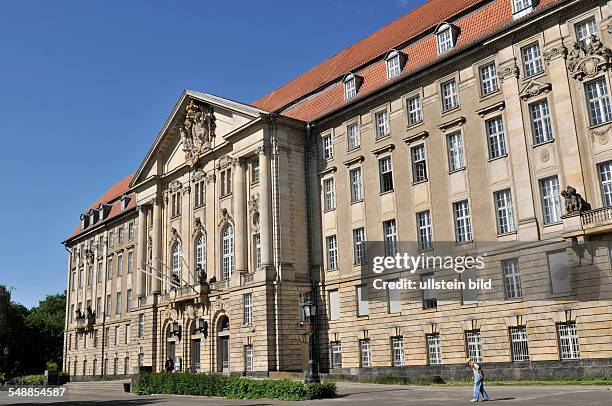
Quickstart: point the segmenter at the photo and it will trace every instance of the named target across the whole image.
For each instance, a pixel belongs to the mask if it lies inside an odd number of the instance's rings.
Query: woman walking
[[[473,397],[470,402],[478,402],[481,394],[483,401],[488,401],[489,397],[487,393],[484,388],[484,374],[480,366],[472,360],[469,357],[466,362],[472,368],[473,372],[474,386]]]

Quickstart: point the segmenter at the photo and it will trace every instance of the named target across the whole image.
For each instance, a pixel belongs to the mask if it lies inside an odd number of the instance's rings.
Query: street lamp
[[[309,324],[309,355],[308,368],[305,375],[305,383],[320,383],[319,370],[316,354],[315,341],[315,333],[316,317],[317,305],[311,301],[309,301],[303,304],[303,311],[305,320],[307,320]]]

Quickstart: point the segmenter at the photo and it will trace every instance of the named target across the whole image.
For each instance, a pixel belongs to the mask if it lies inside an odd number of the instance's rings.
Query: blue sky
[[[61,243],[78,222],[79,214],[115,182],[135,171],[180,94],[185,88],[212,93],[240,101],[251,102],[420,4],[423,0],[271,1],[195,2],[152,1],[57,1],[0,2],[0,173],[4,176],[0,201],[0,283],[13,288],[13,300],[31,307],[45,296],[65,290],[67,255]]]

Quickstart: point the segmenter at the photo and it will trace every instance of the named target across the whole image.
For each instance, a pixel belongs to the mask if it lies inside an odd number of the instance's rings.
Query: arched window
[[[172,253],[171,260],[172,278],[174,283],[180,284],[181,272],[181,256],[180,245],[178,242],[173,245],[171,253]]]
[[[234,260],[233,233],[233,228],[231,224],[227,224],[223,231],[222,236],[222,264],[223,280],[229,280],[233,272]]]
[[[206,259],[205,242],[205,238],[204,234],[200,234],[197,238],[195,242],[195,260],[196,270],[199,266],[202,270],[206,270]]]

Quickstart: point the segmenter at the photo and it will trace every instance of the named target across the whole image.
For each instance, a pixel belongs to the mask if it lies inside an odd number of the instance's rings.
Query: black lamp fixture
[[[171,335],[179,338],[180,341],[181,335],[181,327],[178,322],[174,322],[171,324],[171,328],[170,333]]]
[[[315,343],[315,336],[316,332],[315,330],[317,313],[317,304],[309,300],[303,304],[303,309],[304,319],[308,321],[309,329],[309,355],[308,368],[305,375],[305,383],[320,383],[319,371],[318,360],[317,362]]]

